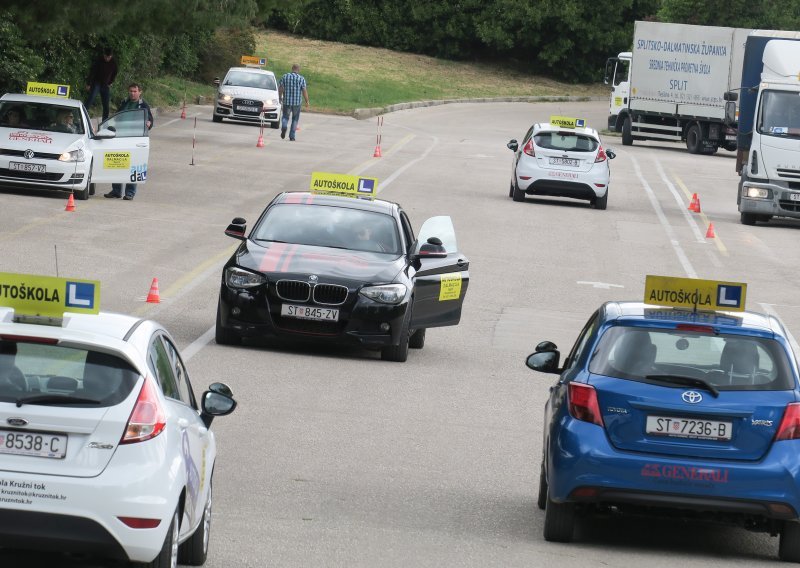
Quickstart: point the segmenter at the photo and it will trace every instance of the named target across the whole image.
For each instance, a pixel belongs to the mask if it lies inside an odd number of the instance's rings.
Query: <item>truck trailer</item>
[[[724,93],[738,88],[743,65],[745,41],[751,30],[747,29],[636,21],[632,51],[621,53],[607,60],[605,82],[612,85],[608,126],[609,130],[621,132],[623,145],[632,145],[635,140],[685,141],[688,152],[713,154],[720,147],[731,151],[736,150],[736,121],[726,120]]]

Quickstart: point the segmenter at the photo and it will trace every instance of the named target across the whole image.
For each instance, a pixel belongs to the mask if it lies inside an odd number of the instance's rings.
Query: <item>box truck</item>
[[[726,93],[729,118],[738,95],[739,108],[736,169],[740,176],[738,202],[741,223],[748,225],[768,221],[774,216],[800,218],[800,32],[758,30],[747,36],[740,87],[737,91]]]
[[[690,153],[715,153],[719,147],[729,150],[736,150],[736,121],[725,121],[726,103],[723,94],[739,87],[743,62],[745,41],[751,30],[747,29],[636,21],[632,51],[621,53],[607,60],[605,82],[612,85],[608,129],[622,133],[622,145],[631,145],[636,140],[684,141]]]

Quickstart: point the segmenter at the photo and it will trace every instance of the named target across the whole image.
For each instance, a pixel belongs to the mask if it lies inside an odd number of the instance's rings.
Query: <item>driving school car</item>
[[[568,117],[551,116],[549,123],[535,123],[528,131],[520,144],[513,138],[506,146],[514,152],[509,196],[515,201],[524,201],[526,195],[545,196],[556,196],[587,200],[597,209],[606,209],[610,179],[609,160],[616,156],[610,149],[604,150],[598,132],[586,125],[586,120]]]
[[[279,128],[282,110],[276,78],[273,72],[254,67],[234,67],[229,69],[221,83],[218,78],[213,82],[218,88],[217,97],[213,114],[213,122],[221,122],[225,118],[247,121],[267,121],[273,129]]]
[[[545,406],[545,427],[538,504],[545,511],[544,538],[550,541],[571,541],[576,514],[609,513],[661,515],[734,524],[780,536],[779,558],[800,563],[800,391],[797,366],[785,329],[775,317],[745,311],[746,284],[647,276],[645,302],[606,302],[590,317],[562,365],[556,345],[542,341],[526,362],[533,370],[560,375]]]
[[[109,118],[94,131],[87,112],[80,101],[58,97],[18,94],[5,94],[0,99],[0,186],[46,189],[72,192],[77,199],[88,199],[97,183],[146,183],[149,152],[149,141],[145,110],[140,109],[124,111]],[[72,128],[66,128],[57,120],[64,112],[72,116]]]
[[[0,547],[88,554],[137,563],[148,568],[175,568],[177,564],[202,565],[207,557],[212,501],[212,477],[216,456],[216,441],[209,427],[214,417],[231,413],[236,405],[228,386],[214,382],[197,403],[187,371],[172,336],[156,322],[126,315],[99,312],[99,282],[0,273],[0,314]]]
[[[243,242],[223,268],[216,325],[216,342],[223,344],[238,344],[243,337],[273,336],[350,344],[381,351],[382,360],[406,361],[409,348],[423,348],[427,328],[458,324],[469,281],[469,261],[459,250],[450,216],[436,216],[425,222],[416,237],[406,212],[398,205],[387,201],[307,192],[280,193],[268,205],[246,237],[246,220],[236,217],[225,233]],[[334,181],[315,177],[319,183],[339,184],[336,179],[353,177],[352,187],[375,186],[375,179],[336,175]]]

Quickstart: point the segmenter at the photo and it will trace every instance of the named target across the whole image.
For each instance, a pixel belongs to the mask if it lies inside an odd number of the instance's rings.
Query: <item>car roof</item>
[[[395,203],[383,200],[375,199],[362,199],[350,197],[316,193],[305,191],[307,192],[285,192],[280,194],[273,200],[272,204],[293,204],[316,205],[331,206],[362,210],[379,212],[388,215],[392,215],[399,205]]]
[[[228,73],[232,71],[239,71],[260,74],[270,75],[274,77],[275,76],[274,72],[254,67],[244,67],[238,66],[240,67],[233,67],[229,68]]]
[[[73,99],[67,98],[20,94],[6,93],[0,99],[0,101],[18,102],[22,103],[26,102],[50,104],[64,106],[79,108],[81,105],[81,101]]]
[[[564,126],[554,125],[548,122],[544,123],[536,123],[534,126],[534,133],[545,132],[563,132],[579,134],[589,136],[599,140],[599,134],[595,129],[588,127],[565,128]]]

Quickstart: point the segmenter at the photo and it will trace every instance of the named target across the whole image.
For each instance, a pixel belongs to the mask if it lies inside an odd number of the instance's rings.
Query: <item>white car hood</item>
[[[256,100],[262,102],[280,98],[277,91],[241,86],[221,86],[218,93],[236,98],[243,98]]]

